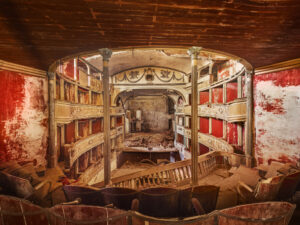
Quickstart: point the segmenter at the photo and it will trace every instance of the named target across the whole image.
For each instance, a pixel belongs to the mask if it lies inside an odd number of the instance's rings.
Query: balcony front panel
[[[185,130],[183,126],[181,126],[177,125],[177,133],[183,135],[184,137],[185,133]]]
[[[184,114],[187,115],[191,115],[191,105],[188,105],[184,106]]]
[[[174,113],[179,114],[184,114],[184,107],[180,106],[182,107],[177,107],[176,110],[176,112]]]
[[[226,120],[227,116],[227,105],[219,104],[213,104],[209,106],[207,105],[199,105],[198,108],[198,116],[205,117],[211,117]]]
[[[89,105],[72,103],[63,101],[56,101],[55,104],[55,118],[57,123],[64,124],[72,122],[73,120],[82,119],[92,118],[103,117],[103,107],[101,106]]]
[[[113,129],[111,129],[110,132],[110,137],[111,139],[116,138],[117,134],[117,129],[115,128]]]
[[[232,153],[234,152],[233,146],[232,146],[225,141],[219,138],[217,138],[211,135],[202,133],[198,133],[198,142],[214,150],[219,151],[227,152]]]
[[[191,129],[187,128],[186,127],[184,131],[184,135],[186,138],[190,138],[191,140]]]
[[[237,122],[244,121],[246,120],[247,106],[246,99],[238,99],[228,105],[228,113],[227,120],[230,122]]]
[[[118,136],[122,134],[123,134],[123,125],[121,125],[117,127],[116,130],[116,135]]]
[[[67,146],[69,158],[68,162],[69,160],[70,168],[76,160],[83,154],[95,147],[103,143],[104,141],[104,134],[102,133],[96,133],[98,134],[94,134],[80,140],[71,145],[67,145]]]
[[[111,115],[120,115],[124,114],[124,109],[121,107],[111,107],[110,110]]]

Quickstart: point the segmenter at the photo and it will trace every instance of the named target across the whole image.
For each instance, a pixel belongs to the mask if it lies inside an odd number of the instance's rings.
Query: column
[[[191,64],[192,68],[191,77],[192,90],[191,97],[192,98],[191,105],[191,114],[192,118],[191,131],[191,148],[192,146],[191,155],[191,160],[192,182],[191,182],[194,187],[198,184],[198,172],[197,168],[198,162],[198,83],[197,85],[198,77],[198,63],[197,59],[201,49],[200,47],[193,47],[188,50],[188,52],[191,57]]]
[[[103,61],[103,80],[102,78],[103,84],[103,99],[104,105],[103,103],[104,117],[104,184],[107,185],[110,183],[111,175],[111,163],[110,161],[111,157],[111,153],[110,132],[110,104],[109,97],[110,99],[109,80],[109,73],[108,66],[109,60],[112,54],[112,50],[105,48],[99,50],[101,55],[102,55]]]
[[[55,88],[56,90],[55,83],[56,83],[55,78],[55,72],[48,72],[48,84],[49,104],[49,153],[48,168],[52,168],[56,167],[57,163],[56,140],[56,132],[55,113]]]
[[[246,152],[245,150],[246,156],[246,166],[248,167],[252,167],[253,165],[253,81],[252,79],[253,71],[246,71],[246,77],[247,97],[247,109],[246,128],[246,144],[245,142],[246,148]]]

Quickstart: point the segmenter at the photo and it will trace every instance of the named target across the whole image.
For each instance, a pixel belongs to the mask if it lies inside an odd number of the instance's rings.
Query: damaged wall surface
[[[3,162],[12,160],[23,161],[36,160],[38,165],[46,165],[47,137],[48,139],[48,87],[46,79],[22,74],[22,73],[5,70],[0,69],[0,87],[1,91],[0,106],[0,162]]]
[[[132,114],[130,114],[135,116],[135,114],[136,110],[140,109],[142,112],[142,120],[144,120],[144,123],[146,130],[153,131],[164,131],[169,129],[169,119],[171,119],[171,115],[168,114],[168,111],[167,98],[162,96],[138,96],[140,97],[136,97],[133,99],[128,101],[128,109],[130,110]]]
[[[295,163],[300,160],[300,122],[299,118],[300,112],[300,69],[291,69],[283,71],[258,75],[254,76],[254,99],[255,129],[256,134],[255,143],[255,154],[258,164],[269,164],[273,161],[285,162],[293,162]]]

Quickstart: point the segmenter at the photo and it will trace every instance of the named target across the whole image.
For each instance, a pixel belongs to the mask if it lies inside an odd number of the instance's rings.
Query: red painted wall
[[[93,121],[92,124],[92,133],[94,134],[100,132],[101,132],[101,119],[97,119]]]
[[[227,83],[226,94],[227,95],[226,98],[227,96],[226,102],[230,102],[236,99],[237,97],[237,85],[238,87],[237,83]]]
[[[209,152],[209,148],[206,146],[200,143],[199,144],[199,155],[201,155]]]
[[[0,91],[1,95],[0,102],[0,162],[11,161],[9,160],[27,161],[36,159],[38,165],[46,165],[46,158],[48,131],[47,125],[48,123],[48,97],[47,80],[42,78],[35,77],[12,71],[0,70]]]
[[[199,131],[202,133],[209,133],[209,119],[204,117],[200,117],[200,127]]]
[[[212,103],[223,103],[223,88],[213,88],[212,91]]]
[[[63,65],[63,74],[71,78],[72,79],[74,79],[74,62],[75,61],[71,60],[67,62]]]
[[[199,104],[205,104],[209,102],[209,92],[200,92],[199,97]]]
[[[72,122],[68,124],[65,127],[65,143],[68,144],[72,144],[70,143],[75,142],[75,122]]]
[[[216,137],[222,138],[223,136],[223,121],[221,120],[216,119],[212,118],[212,135]]]
[[[238,143],[238,139],[237,124],[235,123],[229,123],[228,121],[227,126],[227,142],[230,144],[237,145]]]
[[[283,71],[259,75],[254,75],[254,102],[255,124],[255,156],[259,164],[267,164],[273,161],[287,162],[291,162],[295,163],[300,160],[300,88],[300,69],[291,69]]]

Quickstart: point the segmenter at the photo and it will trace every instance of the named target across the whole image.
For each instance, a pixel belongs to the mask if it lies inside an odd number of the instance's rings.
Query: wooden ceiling
[[[52,62],[65,56],[85,51],[89,51],[105,47],[112,48],[142,46],[198,46],[222,51],[237,55],[249,61],[255,68],[261,66],[300,57],[300,0],[168,0],[118,0],[114,1],[104,0],[6,0],[1,2],[0,11],[0,59],[33,67],[46,70]]]

